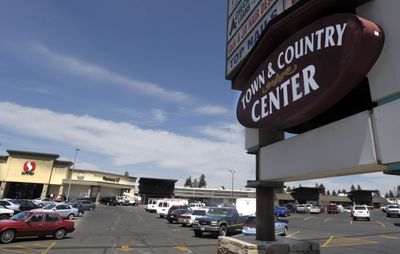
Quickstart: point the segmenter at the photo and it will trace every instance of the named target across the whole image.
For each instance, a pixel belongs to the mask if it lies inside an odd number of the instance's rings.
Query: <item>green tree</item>
[[[398,185],[397,188],[397,193],[396,194],[398,195],[396,195],[398,199],[400,196],[400,185]]]
[[[342,193],[345,194],[347,193],[345,189],[342,189]]]
[[[284,188],[278,188],[274,189],[274,192],[277,193],[284,193]]]
[[[126,170],[124,175],[125,177],[129,177],[129,172],[127,171]]]
[[[205,181],[205,176],[204,174],[200,174],[202,175],[200,176],[198,185],[200,185],[197,187],[201,188],[205,188],[207,184],[206,179]]]
[[[286,192],[291,192],[291,189],[289,185],[286,190]]]
[[[339,194],[343,192],[339,189],[337,192],[337,194]]]
[[[184,184],[184,187],[192,187],[193,185],[192,180],[190,175],[186,180]]]
[[[351,193],[352,192],[356,190],[353,184],[352,184],[350,188]]]
[[[199,180],[198,182],[197,178],[195,178],[192,183],[192,187],[195,188],[199,188]]]
[[[332,191],[332,196],[337,196],[337,194],[335,190]]]
[[[359,185],[357,185],[357,190],[362,190],[361,186]]]
[[[392,191],[390,190],[388,195],[390,199],[391,198],[394,198],[395,197]]]
[[[326,195],[329,195],[330,197],[331,194],[329,190],[327,190]],[[333,191],[334,193],[334,190]]]
[[[326,193],[325,187],[322,183],[318,186],[319,190],[320,188],[321,194],[325,195]]]
[[[389,198],[389,194],[387,192],[385,195],[385,198]]]

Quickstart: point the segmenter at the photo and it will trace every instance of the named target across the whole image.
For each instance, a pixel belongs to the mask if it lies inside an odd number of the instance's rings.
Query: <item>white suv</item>
[[[366,220],[370,221],[370,213],[366,205],[355,205],[352,209],[351,216],[352,214],[353,220],[362,219],[368,219]]]

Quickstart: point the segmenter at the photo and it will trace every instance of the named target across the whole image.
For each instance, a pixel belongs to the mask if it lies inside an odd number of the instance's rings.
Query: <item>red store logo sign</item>
[[[24,163],[22,175],[33,175],[36,168],[36,163],[33,161],[28,161]]]

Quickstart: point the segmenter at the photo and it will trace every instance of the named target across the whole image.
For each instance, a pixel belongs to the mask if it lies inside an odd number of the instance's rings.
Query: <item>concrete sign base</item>
[[[241,254],[286,254],[284,253],[291,254],[299,253],[306,254],[320,254],[320,247],[318,242],[307,241],[303,240],[297,240],[279,236],[277,236],[277,241],[273,241],[269,242],[259,241],[255,240],[255,236],[250,236],[238,235],[233,237],[219,237],[218,241],[218,245],[217,254],[226,254],[224,253]]]

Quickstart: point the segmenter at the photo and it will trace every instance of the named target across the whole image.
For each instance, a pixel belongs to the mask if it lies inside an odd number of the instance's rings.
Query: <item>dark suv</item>
[[[117,201],[116,197],[104,197],[100,199],[100,204],[103,204],[111,206],[115,206],[117,205]]]

